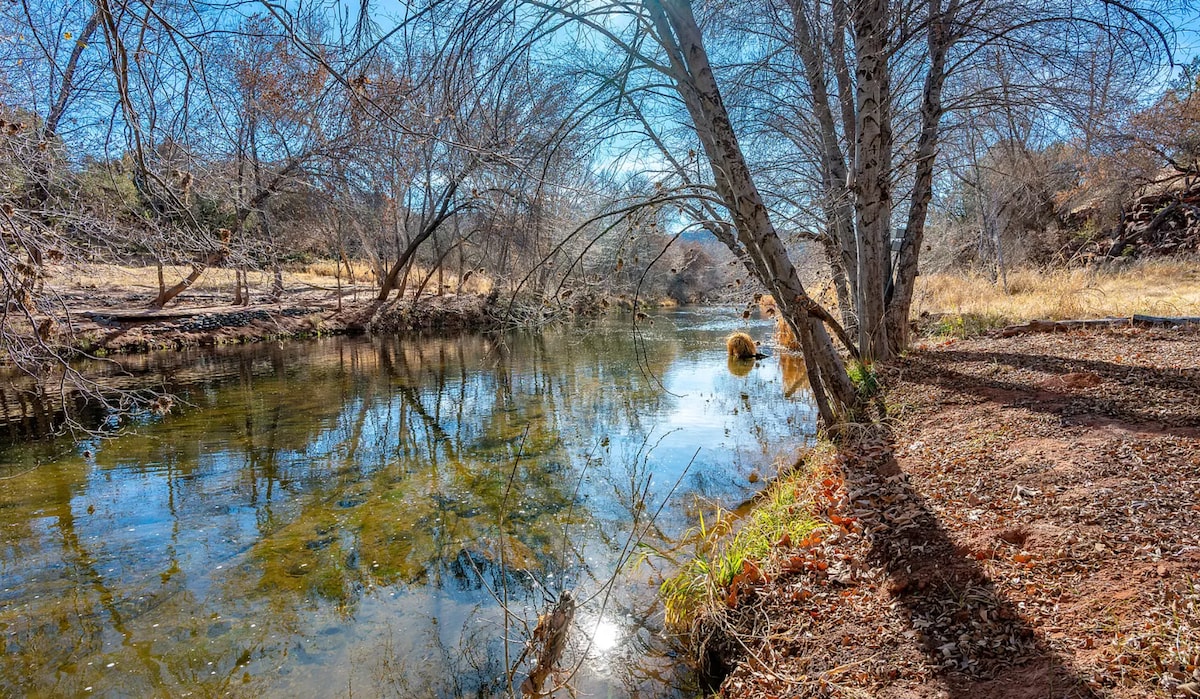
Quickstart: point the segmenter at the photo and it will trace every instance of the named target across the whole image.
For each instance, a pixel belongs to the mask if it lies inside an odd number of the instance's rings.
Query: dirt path
[[[832,462],[811,495],[828,528],[822,536],[801,546],[781,546],[755,601],[728,612],[725,648],[740,647],[742,661],[721,687],[724,696],[1017,697],[1095,697],[1200,696],[1200,372],[1200,331],[1132,330],[960,341],[919,349],[887,370],[889,427],[865,430]]]

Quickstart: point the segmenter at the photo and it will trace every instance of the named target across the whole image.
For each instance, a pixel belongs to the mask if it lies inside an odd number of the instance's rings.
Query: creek
[[[145,355],[78,367],[112,386],[160,388],[178,396],[168,414],[142,413],[114,439],[38,438],[29,415],[0,423],[0,696],[367,696],[501,696],[541,611],[565,588],[579,601],[565,661],[579,696],[692,696],[695,682],[662,634],[656,583],[673,567],[666,555],[702,515],[743,503],[813,435],[815,419],[799,359],[783,352],[750,365],[727,361],[723,336],[747,326],[758,339],[771,337],[770,323],[743,320],[734,309],[664,311],[636,323],[628,316],[531,332],[442,338],[337,338]],[[513,675],[517,686],[529,671],[528,660]],[[85,407],[76,419],[96,421]]]

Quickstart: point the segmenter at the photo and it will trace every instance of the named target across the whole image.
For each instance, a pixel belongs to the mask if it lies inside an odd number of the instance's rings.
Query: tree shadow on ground
[[[1067,658],[1052,649],[1004,594],[1007,589],[1020,589],[1021,580],[991,580],[970,551],[957,547],[929,503],[911,486],[895,458],[895,436],[884,426],[871,428],[859,442],[848,444],[842,461],[851,502],[871,503],[856,510],[870,541],[873,562],[889,571],[893,597],[907,614],[930,664],[940,668],[952,697],[1062,698],[1099,696]],[[1193,398],[1200,393],[1200,371],[1193,367],[1167,368],[1040,354],[950,349],[937,352],[935,361],[917,352],[899,364],[906,382],[948,391],[947,401],[978,400],[1057,417],[1065,424],[1112,424],[1143,433],[1195,437],[1200,427],[1200,407]],[[1030,370],[1049,375],[1043,379],[1008,372]],[[1081,385],[1073,385],[1063,377],[1087,373]]]
[[[906,363],[904,377],[908,381],[975,395],[983,399],[1061,417],[1063,423],[1116,424],[1149,433],[1192,437],[1200,426],[1200,408],[1189,396],[1200,395],[1200,371],[1194,368],[1168,369],[1046,355],[1030,355],[1013,353],[939,350],[939,362],[925,362],[919,355]],[[966,363],[980,363],[1046,372],[1051,378],[1039,385],[966,373],[948,367]],[[1074,373],[1093,373],[1098,379],[1096,390],[1073,389],[1054,378]]]
[[[888,572],[893,603],[904,612],[929,664],[940,672],[952,699],[989,697],[1073,699],[1099,697],[1068,660],[1050,648],[1045,638],[1040,637],[1015,605],[1006,598],[1003,588],[1020,582],[991,580],[971,554],[955,545],[927,501],[911,485],[894,457],[894,437],[886,427],[873,427],[843,448],[841,458],[848,497],[869,541],[871,562]]]

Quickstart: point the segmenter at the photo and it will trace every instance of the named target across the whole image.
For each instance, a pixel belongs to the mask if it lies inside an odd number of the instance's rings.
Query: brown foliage
[[[806,367],[802,355],[789,353],[779,353],[779,359],[784,387],[784,396],[791,397],[798,389],[807,388],[809,384]]]
[[[754,358],[745,359],[736,357],[731,354],[728,358],[728,369],[732,375],[739,377],[744,377],[748,375],[755,365]]]
[[[726,341],[729,356],[738,359],[753,359],[757,354],[757,346],[753,339],[747,334],[743,332],[735,332],[728,337]]]

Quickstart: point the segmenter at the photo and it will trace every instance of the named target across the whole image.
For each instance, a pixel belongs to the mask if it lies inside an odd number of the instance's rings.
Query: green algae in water
[[[813,415],[773,357],[738,377],[727,369],[723,337],[738,326],[715,314],[674,311],[636,338],[627,320],[528,334],[409,340],[340,338],[129,358],[131,374],[92,367],[120,387],[164,386],[181,396],[170,415],[149,417],[124,437],[78,447],[65,440],[16,442],[4,447],[0,465],[0,696],[338,696],[444,696],[504,694],[507,657],[515,661],[548,596],[569,588],[581,601],[572,653],[588,655],[574,683],[584,692],[670,694],[680,678],[656,635],[655,568],[622,565],[637,535],[659,548],[686,530],[705,503],[736,504],[754,492],[748,473],[766,470],[811,436]],[[496,600],[508,598],[508,619]]]

